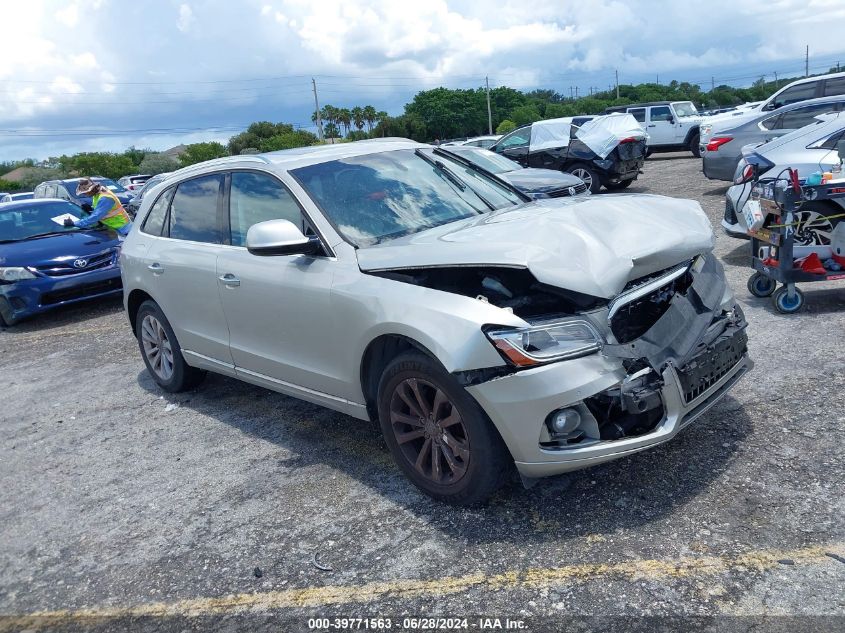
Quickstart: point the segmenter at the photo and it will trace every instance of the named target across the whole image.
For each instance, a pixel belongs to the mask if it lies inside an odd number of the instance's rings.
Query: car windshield
[[[109,179],[103,178],[97,178],[99,179],[94,179],[97,183],[107,187],[110,191],[118,193],[125,193],[127,190],[123,187],[115,182]]]
[[[677,102],[673,104],[673,106],[676,113],[679,117],[684,117],[695,116],[699,114],[695,106],[692,102]]]
[[[384,241],[521,203],[522,199],[512,191],[464,166],[435,155],[430,148],[414,150],[395,150],[336,160],[295,169],[290,171],[347,241],[359,247],[365,247]]]
[[[454,150],[455,154],[472,162],[486,170],[494,174],[500,174],[517,170],[522,168],[522,166],[511,160],[494,152],[483,149],[476,149],[468,150],[464,149],[462,150]]]
[[[19,241],[46,234],[55,234],[76,231],[75,227],[64,227],[61,222],[54,221],[53,218],[61,218],[68,213],[78,219],[83,215],[79,207],[71,203],[63,201],[51,201],[38,204],[30,204],[23,206],[16,206],[6,209],[0,206],[0,242]]]

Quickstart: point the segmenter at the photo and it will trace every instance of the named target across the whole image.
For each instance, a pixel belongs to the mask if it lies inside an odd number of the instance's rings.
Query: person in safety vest
[[[116,231],[122,238],[127,235],[132,225],[131,218],[115,194],[106,187],[90,179],[86,178],[80,181],[76,191],[77,196],[92,197],[92,211],[87,217],[74,221],[68,217],[63,224],[68,227],[89,228],[99,224]]]

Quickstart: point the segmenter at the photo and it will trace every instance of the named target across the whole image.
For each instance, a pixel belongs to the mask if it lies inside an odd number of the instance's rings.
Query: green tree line
[[[123,152],[87,152],[56,157],[40,163],[31,160],[0,162],[0,191],[29,190],[44,180],[81,175],[99,175],[115,179],[133,173],[158,174],[222,156],[266,152],[312,145],[320,142],[317,135],[289,124],[260,121],[251,124],[245,131],[231,137],[226,145],[213,141],[188,144],[178,158],[159,152],[131,147]],[[665,84],[649,83],[619,86],[617,99],[616,90],[601,91],[575,99],[567,97],[551,89],[538,89],[526,92],[507,87],[490,89],[490,108],[493,129],[500,134],[541,119],[601,113],[608,107],[646,101],[690,100],[703,109],[731,106],[765,99],[795,78],[783,78],[778,83],[761,78],[743,89],[720,84],[705,92],[696,84],[674,81]],[[418,92],[400,115],[392,117],[370,105],[347,108],[324,105],[320,110],[320,119],[326,142],[354,141],[374,137],[396,136],[425,141],[482,135],[488,132],[487,98],[486,89],[450,89],[442,87]],[[4,181],[1,176],[18,167],[28,167],[26,177],[18,182]],[[316,123],[318,119],[316,111],[311,118]]]

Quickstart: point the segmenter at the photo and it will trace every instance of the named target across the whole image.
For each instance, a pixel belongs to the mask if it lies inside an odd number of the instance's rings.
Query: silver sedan
[[[713,237],[709,222],[696,202],[636,194],[531,201],[508,184],[415,142],[387,139],[221,159],[178,171],[146,196],[121,255],[126,310],[149,373],[165,391],[192,389],[208,370],[294,396],[361,419],[377,420],[399,468],[425,493],[450,503],[475,504],[492,495],[514,465],[525,481],[609,461],[666,442],[717,402],[751,366],[746,350],[745,322],[712,251]]]

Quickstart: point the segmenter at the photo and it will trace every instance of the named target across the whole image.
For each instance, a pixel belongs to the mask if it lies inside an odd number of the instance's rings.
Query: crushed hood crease
[[[619,293],[629,281],[669,267],[713,249],[714,238],[710,222],[697,202],[643,194],[622,194],[612,196],[543,200],[434,228],[357,251],[360,270],[371,271],[439,266],[492,265],[528,268],[539,282],[557,287],[608,299]]]

